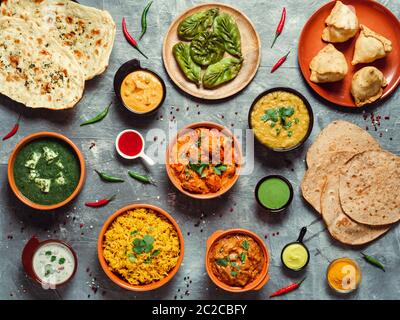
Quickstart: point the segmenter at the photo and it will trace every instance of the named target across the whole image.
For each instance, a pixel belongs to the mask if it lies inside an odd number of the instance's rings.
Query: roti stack
[[[55,54],[56,50],[59,56],[67,56],[66,60],[71,66],[64,67],[68,74],[75,74],[79,72],[83,75],[78,77],[79,86],[79,94],[71,95],[70,84],[64,83],[66,99],[60,99],[54,104],[57,94],[53,94],[53,88],[49,89],[48,78],[44,79],[33,76],[32,80],[35,87],[47,86],[47,92],[40,97],[33,93],[30,86],[21,85],[24,81],[16,85],[1,81],[0,86],[0,93],[4,94],[17,101],[34,108],[40,107],[59,110],[73,107],[79,100],[85,88],[80,79],[88,80],[104,72],[107,68],[115,37],[116,27],[112,18],[108,12],[90,7],[84,6],[69,0],[43,0],[39,1],[25,0],[4,0],[1,5],[1,21],[8,21],[14,25],[26,23],[27,29],[20,32],[15,28],[9,36],[16,41],[8,41],[4,34],[0,35],[0,44],[1,56],[8,59],[22,47],[20,61],[32,61],[30,54],[31,49],[35,54],[37,47],[51,43],[53,56],[48,59],[57,64],[63,64]],[[20,72],[25,78],[31,71],[28,64],[23,63],[11,66],[9,70],[3,60],[0,64],[0,72],[4,77],[16,75]],[[33,43],[31,38],[36,37],[37,33],[41,35],[43,43]],[[33,102],[25,98],[34,95]],[[55,74],[42,70],[49,76]],[[29,35],[28,30],[34,31]],[[11,91],[9,87],[15,86]],[[42,102],[47,98],[47,103]]]
[[[400,220],[400,197],[397,197],[395,192],[400,188],[400,158],[395,155],[381,149],[378,142],[364,130],[357,126],[345,121],[334,121],[323,130],[309,149],[306,158],[308,169],[301,184],[301,188],[303,196],[317,212],[321,214],[329,232],[336,240],[349,245],[361,245],[372,241],[387,232],[392,224]]]

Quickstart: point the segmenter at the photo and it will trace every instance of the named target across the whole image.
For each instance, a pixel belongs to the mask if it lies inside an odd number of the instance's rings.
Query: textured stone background
[[[381,239],[362,249],[380,258],[388,268],[386,273],[367,265],[360,257],[359,251],[333,241],[316,215],[302,200],[298,186],[305,169],[304,157],[308,146],[322,128],[335,119],[343,119],[372,128],[369,118],[365,121],[361,112],[352,113],[335,108],[313,94],[303,80],[297,64],[296,49],[302,27],[312,13],[327,1],[321,0],[277,0],[221,1],[234,5],[245,12],[255,24],[263,45],[261,66],[255,79],[241,94],[223,103],[208,103],[193,100],[179,92],[168,79],[162,64],[161,47],[166,29],[178,13],[201,1],[177,0],[155,1],[150,11],[148,32],[140,44],[150,59],[144,61],[125,40],[121,32],[120,23],[123,15],[128,18],[130,31],[137,36],[140,31],[140,14],[147,0],[82,0],[81,3],[108,10],[118,24],[115,44],[108,70],[101,76],[87,83],[85,95],[77,107],[70,111],[54,112],[27,109],[0,96],[0,132],[5,133],[11,128],[18,116],[22,114],[21,127],[17,135],[0,145],[0,299],[160,299],[266,299],[269,293],[306,275],[307,279],[299,291],[281,299],[398,299],[400,295],[400,278],[398,272],[400,265],[400,227],[395,227]],[[256,147],[256,166],[252,175],[241,177],[234,189],[222,198],[207,202],[193,201],[178,193],[168,181],[163,165],[157,165],[149,170],[158,182],[158,187],[144,186],[128,178],[126,183],[120,185],[100,183],[94,168],[125,176],[128,169],[145,170],[141,161],[124,162],[115,155],[113,143],[117,133],[126,128],[136,128],[146,133],[153,128],[166,129],[173,116],[179,128],[193,121],[209,120],[243,129],[247,128],[247,112],[254,98],[264,90],[275,86],[288,86],[297,89],[309,99],[315,113],[315,123],[311,138],[302,150],[277,157],[266,153],[263,148]],[[185,237],[185,258],[179,272],[169,284],[154,292],[142,293],[127,292],[114,285],[104,274],[97,261],[96,243],[98,234],[105,219],[118,208],[134,202],[148,202],[164,208],[174,216],[181,227]],[[36,212],[22,205],[10,191],[7,180],[7,163],[10,153],[17,142],[28,134],[45,130],[60,132],[70,137],[82,150],[86,158],[88,173],[85,187],[75,201],[66,207],[51,213]],[[261,291],[238,295],[229,294],[217,289],[206,274],[203,262],[206,238],[216,230],[232,227],[248,228],[263,236],[272,256],[270,271],[271,280]],[[66,239],[78,252],[79,264],[78,272],[70,284],[55,291],[41,289],[26,276],[21,266],[20,255],[25,242],[35,233],[42,239],[53,238]],[[160,73],[166,81],[168,93],[163,107],[155,116],[145,120],[136,118],[116,102],[112,87],[113,75],[121,64],[133,58],[140,58],[143,65]],[[295,197],[290,209],[284,214],[273,217],[263,212],[257,206],[252,192],[260,177],[274,173],[281,174],[289,178],[295,189]],[[352,295],[341,297],[332,293],[326,285],[325,274],[329,260],[344,256],[355,258],[363,269],[363,279],[360,289]],[[399,113],[400,91],[398,90],[388,99],[367,110],[383,117],[390,116],[390,120],[383,120],[377,131],[370,130],[385,148],[400,155],[400,124]],[[279,255],[284,244],[296,239],[300,228],[313,222],[306,237],[306,242],[311,252],[311,262],[303,274],[292,274],[283,270]],[[78,124],[101,111],[111,101],[115,102],[108,117],[100,124],[81,128]],[[269,49],[283,5],[287,7],[288,17],[284,31],[273,50]],[[114,194],[116,187],[118,192],[117,199],[106,207],[96,210],[85,207],[83,202]],[[292,52],[286,64],[273,75],[269,73],[272,64],[290,48]],[[400,17],[400,0],[380,1]],[[91,142],[97,146],[89,150]]]

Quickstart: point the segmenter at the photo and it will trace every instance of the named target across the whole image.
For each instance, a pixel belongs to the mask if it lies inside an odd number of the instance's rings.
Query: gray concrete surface
[[[381,125],[374,131],[369,118],[365,120],[361,112],[353,113],[340,110],[319,98],[307,87],[298,68],[296,52],[300,31],[310,15],[326,1],[322,0],[277,0],[221,1],[234,5],[245,12],[254,23],[262,41],[262,63],[254,81],[239,95],[222,103],[207,103],[189,98],[175,88],[166,76],[161,57],[162,40],[168,26],[177,14],[200,1],[179,0],[155,1],[150,12],[148,32],[140,45],[149,56],[149,60],[143,60],[125,40],[121,32],[120,22],[123,15],[128,18],[130,31],[137,36],[140,31],[140,14],[147,0],[82,0],[81,3],[108,10],[118,24],[115,44],[108,70],[101,76],[87,83],[84,99],[73,110],[62,112],[51,112],[39,110],[29,110],[0,96],[0,133],[7,133],[21,113],[21,127],[17,135],[8,141],[0,142],[0,299],[248,299],[266,299],[271,292],[306,275],[307,279],[299,290],[281,299],[399,299],[400,295],[400,229],[398,225],[381,239],[361,249],[380,258],[388,268],[386,273],[366,264],[360,257],[360,250],[341,245],[331,239],[317,215],[302,200],[298,187],[305,170],[304,156],[308,146],[322,128],[335,119],[344,119],[370,129],[371,134],[388,150],[400,155],[400,91],[398,90],[388,99],[367,110],[365,116],[372,112],[382,116]],[[315,113],[315,123],[311,138],[303,149],[286,155],[276,156],[266,153],[262,147],[256,146],[255,169],[252,175],[241,177],[234,189],[220,199],[204,202],[191,200],[177,192],[169,182],[162,164],[149,169],[150,173],[158,182],[158,187],[144,186],[128,178],[126,184],[118,185],[100,183],[94,168],[125,176],[128,169],[146,172],[141,161],[125,162],[116,156],[113,145],[117,133],[126,128],[135,128],[145,133],[154,128],[166,129],[171,121],[176,121],[178,128],[195,121],[208,120],[243,129],[247,128],[247,112],[254,98],[264,90],[276,86],[287,86],[297,89],[309,99]],[[119,288],[108,279],[99,266],[96,248],[97,236],[104,221],[112,212],[125,205],[136,202],[152,203],[165,209],[173,215],[183,230],[186,243],[184,260],[179,272],[171,282],[157,291],[146,293],[132,293]],[[20,203],[10,191],[7,180],[7,160],[15,144],[26,135],[45,130],[59,132],[69,136],[83,151],[87,163],[88,175],[83,191],[70,206],[49,213],[33,211]],[[204,264],[205,242],[214,230],[241,226],[254,231],[264,238],[272,256],[270,271],[271,280],[261,291],[237,295],[229,294],[217,289],[206,274]],[[70,284],[55,291],[42,289],[26,276],[21,266],[20,257],[24,244],[34,233],[42,239],[53,238],[65,239],[76,249],[79,259],[78,273]],[[160,73],[166,81],[168,93],[163,108],[155,115],[147,119],[135,118],[117,103],[112,87],[113,75],[121,64],[133,58],[140,58],[143,65]],[[273,217],[258,208],[252,193],[259,178],[269,174],[283,174],[293,183],[295,190],[294,201],[287,213]],[[351,295],[342,297],[332,293],[326,285],[325,274],[329,260],[344,256],[355,258],[362,266],[363,278],[360,289]],[[301,227],[312,223],[305,240],[311,252],[311,262],[303,274],[292,274],[283,270],[280,260],[281,248],[288,242],[295,240]],[[114,101],[110,114],[101,124],[80,128],[80,123],[101,111],[110,101]],[[273,50],[269,49],[283,5],[287,7],[288,17],[284,31]],[[96,210],[85,207],[83,202],[111,195],[118,191],[117,199],[106,207]],[[289,49],[293,52],[286,64],[273,75],[269,73],[272,64]],[[400,0],[381,0],[398,18],[400,14]],[[97,145],[89,151],[92,142]],[[393,196],[398,196],[396,189]]]

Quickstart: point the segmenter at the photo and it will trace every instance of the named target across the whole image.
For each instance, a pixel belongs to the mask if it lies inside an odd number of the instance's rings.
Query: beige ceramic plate
[[[243,90],[253,79],[259,67],[261,56],[261,42],[253,24],[245,14],[230,6],[218,3],[208,3],[195,6],[185,11],[172,22],[165,37],[163,47],[163,57],[164,65],[169,76],[176,85],[182,90],[188,94],[195,97],[208,100],[217,100],[229,97]],[[172,51],[173,46],[180,41],[177,31],[180,22],[188,16],[200,11],[216,7],[219,8],[221,12],[228,13],[236,20],[241,34],[242,50],[244,60],[242,68],[239,74],[234,80],[214,89],[207,89],[199,88],[193,83],[186,79],[175,60]]]

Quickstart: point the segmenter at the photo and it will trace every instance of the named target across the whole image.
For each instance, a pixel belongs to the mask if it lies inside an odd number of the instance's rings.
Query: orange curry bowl
[[[242,155],[241,148],[235,136],[225,127],[219,124],[211,122],[197,122],[186,126],[179,131],[176,136],[172,138],[167,148],[166,157],[166,169],[168,177],[174,186],[182,193],[190,197],[197,199],[212,199],[221,196],[227,192],[232,188],[239,178],[242,161]],[[200,171],[203,163],[211,164],[201,173],[186,169],[193,164],[190,159],[192,158],[194,153],[197,159],[195,165]],[[208,132],[209,135],[202,139],[196,141],[192,140],[196,136],[202,137],[203,132]],[[218,137],[230,138],[230,140],[223,139],[216,143],[212,143]],[[215,171],[215,166],[224,167],[226,171],[220,171]],[[195,132],[204,128],[199,135]],[[208,190],[209,180],[212,185]],[[229,155],[229,160],[225,163],[223,163],[228,157]],[[181,170],[180,173],[177,169],[179,165]],[[225,141],[232,142],[231,144],[226,144]],[[226,150],[231,151],[231,157]],[[209,143],[202,143],[202,141],[209,141]],[[205,171],[210,173],[204,175]],[[234,168],[234,172],[230,171]],[[204,158],[208,159],[203,161]]]
[[[80,192],[84,184],[86,171],[85,166],[85,161],[81,151],[79,149],[69,138],[61,134],[53,132],[39,132],[27,136],[19,142],[11,153],[8,163],[8,179],[11,189],[18,199],[26,205],[36,210],[47,211],[57,209],[64,206],[72,201]],[[67,145],[74,153],[79,164],[80,174],[77,184],[73,192],[64,200],[58,203],[47,205],[39,204],[27,198],[19,189],[16,183],[14,175],[14,167],[18,153],[28,144],[31,142],[43,138],[47,138],[59,140]]]
[[[270,260],[269,252],[265,244],[261,238],[255,233],[245,229],[230,229],[225,231],[219,230],[213,233],[208,239],[206,245],[206,251],[205,264],[207,272],[209,276],[215,285],[226,291],[234,293],[239,293],[251,291],[257,291],[262,289],[270,279],[268,272],[269,268]],[[236,286],[231,286],[227,284],[221,280],[214,274],[212,266],[212,250],[211,250],[218,241],[231,235],[240,235],[246,236],[254,240],[258,245],[262,252],[264,257],[261,270],[253,280],[242,287]]]
[[[99,235],[97,247],[98,257],[101,267],[110,280],[122,288],[127,290],[139,292],[144,292],[157,289],[168,283],[177,273],[181,265],[184,255],[184,239],[181,230],[179,226],[172,216],[162,209],[153,205],[147,204],[132,204],[118,210],[107,219],[104,224]],[[163,217],[174,227],[177,233],[180,245],[179,257],[176,264],[168,273],[166,277],[158,281],[142,285],[135,285],[131,284],[120,276],[112,271],[104,256],[104,239],[107,231],[116,218],[130,210],[134,210],[135,209],[149,209]]]

